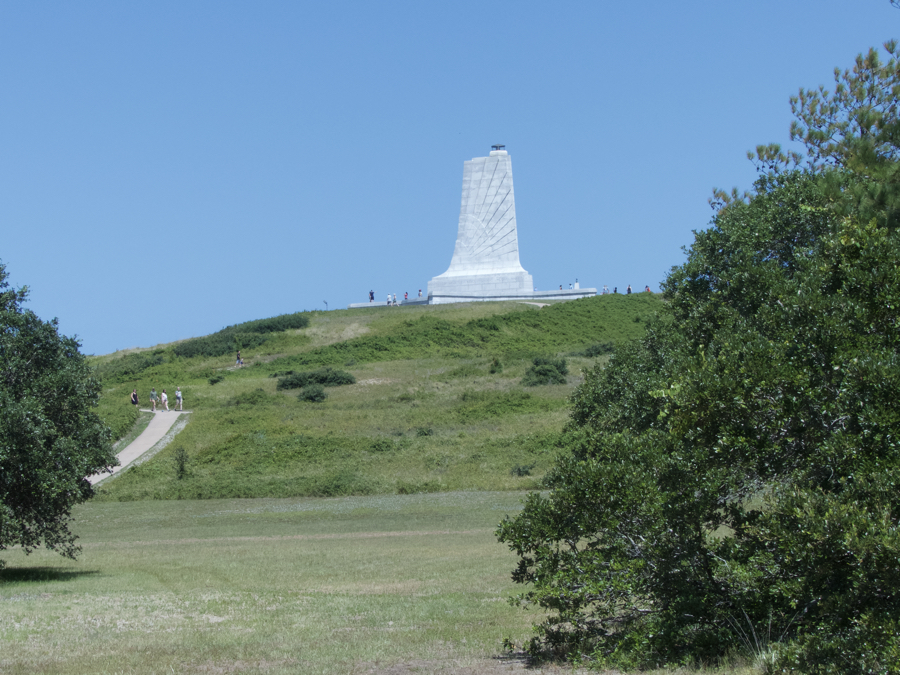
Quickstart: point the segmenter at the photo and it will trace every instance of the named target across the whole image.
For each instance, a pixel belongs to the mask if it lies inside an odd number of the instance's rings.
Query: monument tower
[[[449,269],[428,283],[428,302],[434,304],[483,300],[517,299],[533,295],[533,277],[522,268],[519,259],[515,205],[511,160],[503,145],[493,145],[489,157],[480,157],[464,162],[461,206],[456,244]]]

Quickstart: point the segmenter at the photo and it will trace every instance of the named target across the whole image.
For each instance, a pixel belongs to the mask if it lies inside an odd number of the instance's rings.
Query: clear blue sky
[[[89,354],[203,335],[239,321],[366,300],[367,291],[414,294],[449,265],[456,236],[463,162],[503,142],[513,159],[521,262],[540,290],[579,280],[583,286],[656,287],[713,215],[707,202],[712,186],[750,188],[756,173],[744,154],[759,143],[786,142],[791,118],[788,99],[799,88],[831,83],[834,66],[849,67],[857,53],[900,34],[900,13],[885,0],[795,0],[647,2],[265,2],[3,2],[0,7],[0,253],[13,285],[31,287],[29,306],[44,318],[58,317],[62,333],[78,336]]]

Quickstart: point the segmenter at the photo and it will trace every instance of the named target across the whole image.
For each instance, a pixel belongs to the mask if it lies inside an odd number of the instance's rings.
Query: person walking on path
[[[136,389],[134,389],[131,396],[131,401],[132,405],[137,406],[138,406],[139,402],[139,398],[136,392]]]
[[[422,296],[422,289],[419,289],[418,293],[418,297],[421,298]]]
[[[397,297],[396,293],[394,294],[393,295],[393,306],[398,306]]]
[[[236,366],[239,367],[243,364],[241,356],[240,351],[241,350],[237,350],[236,361]]]
[[[165,410],[165,411],[169,411],[167,400],[168,400],[167,395],[165,389],[163,389],[161,395],[161,406],[164,406]]]
[[[370,303],[374,302],[374,292],[375,291],[371,290],[369,292],[369,301]]]
[[[157,394],[154,386],[151,390],[150,394],[151,408],[151,412],[155,412],[157,400]]]
[[[387,306],[391,306],[391,295],[389,292],[387,295]]]
[[[178,388],[177,386],[175,395],[176,397],[177,410],[182,412],[183,408],[183,396],[179,386]]]
[[[408,292],[405,292],[404,295],[404,301],[407,301],[408,299]]]
[[[632,293],[632,289],[630,285],[630,283],[627,287],[626,292],[626,294],[630,294]]]

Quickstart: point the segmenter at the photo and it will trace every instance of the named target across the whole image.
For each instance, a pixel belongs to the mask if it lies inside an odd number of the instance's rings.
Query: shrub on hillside
[[[546,385],[565,384],[568,372],[568,368],[565,359],[555,359],[551,357],[534,357],[532,367],[527,370],[522,380],[523,386],[533,386]]]
[[[254,333],[230,333],[220,332],[204,337],[190,339],[175,345],[173,349],[176,355],[185,358],[200,357],[211,357],[222,356],[243,349],[250,349],[262,345],[266,339],[265,335]]]
[[[321,384],[312,383],[305,386],[301,389],[298,395],[298,399],[302,401],[313,402],[321,402],[327,399],[327,395],[324,388]]]
[[[98,379],[120,381],[129,379],[143,371],[151,367],[164,363],[165,359],[162,350],[151,352],[141,352],[128,354],[120,358],[113,359],[100,363],[95,368]]]
[[[533,396],[529,393],[521,391],[504,391],[488,390],[484,391],[468,390],[461,395],[455,410],[456,417],[461,421],[471,421],[548,409],[551,403]]]
[[[503,367],[499,357],[494,357],[490,365],[489,372],[492,374],[502,373]]]
[[[394,444],[391,440],[384,438],[380,438],[373,441],[370,445],[370,450],[379,453],[386,452],[390,451],[394,449]]]
[[[227,327],[208,336],[187,340],[176,345],[173,349],[176,355],[186,358],[201,356],[210,357],[220,356],[242,349],[251,349],[264,343],[270,333],[307,327],[309,323],[308,317],[301,312],[246,322]]]
[[[243,393],[233,398],[229,403],[229,405],[238,406],[253,406],[265,404],[269,401],[270,397],[262,388],[256,388],[258,389]]]
[[[288,330],[306,328],[309,324],[309,317],[304,313],[294,313],[263,319],[250,321],[227,327],[219,332],[248,333],[252,333],[263,334]]]
[[[356,380],[354,376],[348,372],[334,369],[330,367],[324,367],[316,370],[296,373],[291,373],[279,378],[277,384],[277,390],[294,389],[304,387],[311,384],[317,384],[325,386],[339,386],[343,385],[354,384]]]

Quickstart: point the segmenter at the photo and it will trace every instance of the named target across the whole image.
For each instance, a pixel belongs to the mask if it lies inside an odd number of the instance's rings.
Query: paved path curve
[[[155,446],[166,434],[182,414],[189,414],[190,411],[156,411],[148,426],[134,441],[117,454],[119,466],[114,467],[110,473],[96,474],[88,477],[89,483],[94,484],[121,471],[136,459]],[[141,412],[152,412],[149,410],[141,410]]]

